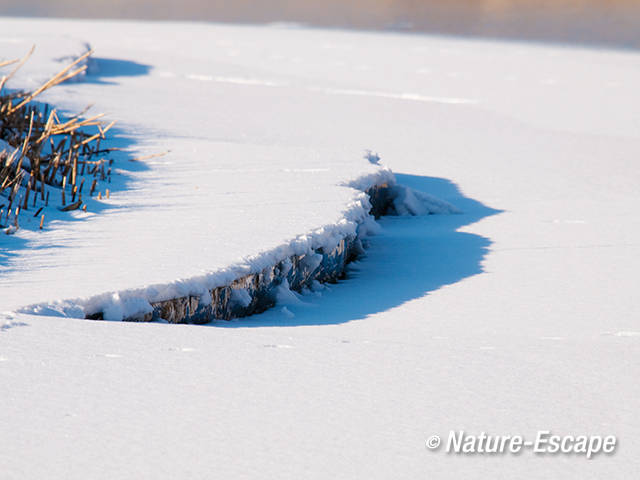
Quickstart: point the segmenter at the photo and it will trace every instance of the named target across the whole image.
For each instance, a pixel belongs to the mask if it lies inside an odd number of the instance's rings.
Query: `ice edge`
[[[135,289],[105,293],[87,298],[43,303],[23,307],[17,311],[23,313],[103,320],[119,320],[144,322],[162,320],[172,323],[204,324],[216,320],[228,320],[260,313],[276,305],[277,292],[284,284],[291,290],[299,292],[305,288],[311,288],[315,282],[335,282],[344,275],[347,264],[364,252],[363,239],[378,229],[374,219],[384,215],[423,215],[437,213],[459,213],[454,206],[429,195],[397,184],[394,175],[388,168],[382,167],[345,185],[361,192],[346,209],[343,217],[338,223],[320,228],[309,234],[299,236],[287,244],[226,269],[187,279]]]

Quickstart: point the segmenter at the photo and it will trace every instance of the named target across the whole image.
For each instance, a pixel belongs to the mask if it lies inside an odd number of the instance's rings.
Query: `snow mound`
[[[401,185],[395,185],[393,188],[393,204],[398,215],[412,215],[416,216],[432,214],[457,214],[462,212],[457,207],[432,195]]]
[[[354,245],[357,250],[362,248],[359,240],[377,232],[379,227],[371,215],[372,205],[369,195],[377,188],[383,189],[388,198],[381,200],[389,204],[388,213],[400,215],[454,214],[458,209],[448,203],[429,195],[398,184],[391,170],[380,165],[376,172],[367,174],[349,184],[363,190],[343,211],[342,218],[333,224],[328,224],[295,238],[273,250],[265,252],[223,269],[209,272],[203,275],[178,280],[171,282],[106,293],[89,297],[31,305],[18,309],[19,313],[82,318],[99,313],[101,318],[108,320],[137,320],[150,319],[154,309],[153,304],[183,298],[200,297],[195,306],[211,302],[211,290],[228,285],[252,274],[264,274],[266,269],[274,269],[284,278],[276,288],[274,294],[277,303],[286,305],[301,303],[296,294],[291,290],[286,276],[292,268],[291,257],[301,258],[299,268],[308,272],[316,271],[324,257],[317,252],[334,252],[346,238],[357,239]],[[231,302],[242,307],[247,307],[253,300],[246,290],[233,288],[231,292]]]

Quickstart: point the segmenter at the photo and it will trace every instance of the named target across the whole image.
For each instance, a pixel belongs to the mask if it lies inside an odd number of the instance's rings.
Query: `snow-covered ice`
[[[153,88],[159,78],[149,75],[142,76],[150,85],[133,85],[122,91],[121,81],[104,79],[126,76],[133,61],[117,60],[132,54],[129,43],[122,44],[109,60],[96,55],[84,83],[54,90],[44,99],[73,111],[95,102],[95,109],[108,110],[121,121],[120,142],[134,142],[141,151],[146,142],[150,153],[169,151],[168,155],[139,167],[137,172],[118,172],[118,168],[135,169],[125,157],[116,167],[116,185],[107,185],[113,192],[108,201],[89,203],[89,212],[63,216],[54,213],[56,221],[48,221],[48,235],[25,228],[6,242],[1,282],[6,308],[45,303],[25,310],[73,315],[109,310],[112,319],[139,312],[144,303],[204,292],[248,273],[256,272],[289,256],[321,247],[334,248],[339,238],[352,233],[366,217],[369,205],[363,191],[375,184],[394,182],[392,173],[387,168],[364,161],[364,147],[341,146],[321,148],[291,142],[221,138],[216,124],[206,116],[219,108],[217,98],[208,96],[209,89],[193,91],[190,74],[167,90]],[[35,57],[31,67],[14,81],[17,86],[40,84],[60,67],[56,60],[39,62]],[[55,55],[70,58],[87,43],[66,41]],[[163,53],[157,56],[164,59],[156,68],[172,68],[185,73],[192,65],[180,65]],[[265,107],[254,101],[250,108],[269,110],[274,99],[264,95]],[[194,96],[195,105],[177,96],[180,92]],[[151,60],[144,49],[133,57]],[[241,83],[243,89],[255,89],[256,82]],[[146,99],[140,98],[140,92],[151,95]],[[23,31],[20,38],[31,38]]]
[[[43,98],[72,112],[90,104],[119,120],[116,143],[137,155],[171,152],[145,162],[118,161],[121,172],[110,199],[50,224],[45,233],[26,228],[1,240],[0,313],[0,460],[6,478],[422,478],[630,478],[638,471],[640,298],[636,295],[639,251],[640,57],[638,53],[408,35],[199,24],[14,20],[2,19],[4,43],[30,45],[28,38],[66,37],[60,48],[76,55],[87,41],[95,51],[95,64],[83,81],[57,86]],[[455,205],[462,214],[382,219],[365,258],[352,266],[345,281],[297,296],[283,288],[280,306],[260,316],[202,327],[91,321],[12,313],[21,306],[188,280],[245,263],[270,261],[261,254],[290,248],[294,239],[330,228],[361,208],[362,193],[348,184],[380,174],[382,166],[362,159],[366,149],[377,151],[401,184]],[[620,445],[615,454],[587,460],[574,456],[453,456],[425,449],[428,436],[458,430],[531,436],[546,428],[558,434],[616,434]],[[43,60],[15,81],[37,83],[56,63]]]

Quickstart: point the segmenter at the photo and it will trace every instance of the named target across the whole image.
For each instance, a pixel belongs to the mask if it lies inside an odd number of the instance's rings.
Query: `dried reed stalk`
[[[101,120],[103,114],[94,115],[88,118],[81,118],[90,107],[69,118],[60,119],[55,108],[48,105],[36,104],[33,99],[45,91],[84,72],[87,67],[80,64],[92,54],[92,49],[79,57],[32,92],[7,92],[3,90],[7,83],[26,62],[33,52],[34,47],[21,59],[0,62],[0,69],[10,65],[14,68],[0,79],[0,138],[13,147],[12,151],[0,150],[0,195],[8,197],[7,222],[11,213],[13,204],[17,205],[14,220],[17,229],[19,209],[28,210],[30,196],[35,209],[38,200],[48,207],[50,190],[61,188],[62,211],[68,211],[82,207],[81,195],[85,172],[92,177],[90,196],[98,189],[100,181],[110,180],[110,169],[105,173],[105,159],[99,157],[116,149],[100,149],[100,140],[104,140],[107,132],[113,127],[115,121],[105,125]],[[67,182],[70,188],[71,204],[66,205]],[[40,229],[45,220],[42,215]],[[43,209],[41,205],[35,216]]]

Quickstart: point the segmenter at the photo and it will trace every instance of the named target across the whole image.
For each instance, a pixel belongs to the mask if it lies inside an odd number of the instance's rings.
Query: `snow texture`
[[[116,144],[128,151],[117,158],[110,199],[88,203],[88,211],[55,216],[41,233],[24,219],[16,235],[0,235],[0,312],[0,340],[0,476],[9,479],[231,478],[235,479],[546,478],[628,480],[640,472],[640,382],[639,252],[640,56],[636,50],[617,51],[398,34],[200,24],[26,20],[2,19],[2,51],[9,58],[29,48],[34,39],[57,52],[34,63],[15,87],[40,83],[59,55],[78,54],[87,40],[95,50],[95,70],[81,81],[58,86],[42,98],[72,113],[95,101],[94,110],[119,120]],[[230,280],[241,271],[250,271],[354,227],[365,209],[362,190],[348,185],[391,177],[384,167],[361,157],[366,149],[378,153],[399,184],[455,205],[461,214],[381,218],[363,261],[354,262],[338,285],[314,284],[304,293],[260,315],[206,326],[99,322],[56,317],[82,315],[77,303],[55,300],[98,298],[115,309],[127,308],[120,293],[147,286],[150,295],[199,290],[191,279]],[[563,455],[456,456],[425,449],[426,439],[435,434],[445,437],[452,430],[533,438],[539,429],[562,435],[617,435],[618,451],[592,459]],[[171,151],[166,156],[130,163],[127,157]],[[16,307],[40,303],[38,315],[15,313]],[[61,32],[77,40],[71,46],[56,42]]]
[[[164,198],[172,197],[181,204],[173,209],[167,204],[161,226],[158,222],[156,201],[136,212],[135,228],[153,242],[160,238],[168,240],[164,223],[168,222],[184,233],[179,250],[152,249],[138,236],[137,248],[125,237],[126,246],[113,258],[114,242],[122,242],[121,223],[116,223],[112,238],[104,238],[102,229],[107,216],[99,213],[64,239],[69,248],[54,250],[42,235],[37,235],[36,222],[24,226],[25,234],[9,225],[6,231],[47,250],[47,275],[33,276],[43,273],[33,261],[35,252],[23,249],[14,253],[23,258],[18,269],[6,268],[0,283],[15,301],[12,306],[22,313],[55,312],[64,316],[86,316],[100,312],[106,320],[138,318],[152,311],[152,303],[193,295],[201,295],[247,275],[257,273],[295,255],[313,255],[319,248],[330,252],[345,237],[365,236],[376,231],[369,216],[370,204],[365,191],[376,185],[389,185],[396,215],[417,215],[458,212],[453,206],[432,196],[398,185],[392,172],[380,162],[380,156],[367,150],[364,161],[357,153],[351,159],[343,152],[334,166],[317,156],[318,152],[294,150],[294,155],[281,147],[276,170],[292,173],[287,180],[275,177],[277,202],[285,201],[294,210],[282,219],[267,212],[260,225],[239,223],[243,210],[230,206],[217,210],[216,223],[209,225],[205,216],[193,218],[193,226],[179,226],[185,209],[210,213],[202,204],[213,206],[219,199],[216,194],[221,185],[216,182],[211,191],[184,199],[179,197],[181,193],[192,186],[195,177],[216,174],[208,162],[192,162],[190,175],[159,186]],[[242,190],[251,192],[258,204],[271,201],[260,176],[244,175],[242,168],[231,168],[229,172]],[[295,187],[314,188],[317,192],[315,203],[326,203],[331,190],[321,190],[323,184],[329,187],[344,187],[343,197],[328,208],[298,201],[308,195]],[[245,250],[233,249],[229,252],[216,249],[209,255],[203,254],[201,242],[222,243],[221,229],[234,238],[243,238]],[[58,60],[44,61],[38,71],[41,55],[32,60],[28,78],[22,80],[25,84],[49,77]],[[95,239],[98,234],[108,250],[101,259],[94,243],[86,253],[93,258],[69,261],[69,255],[82,249],[84,241],[81,235]],[[290,220],[293,211],[299,219],[280,232],[282,239],[289,231],[292,238],[270,246],[259,233],[260,229],[277,231],[283,220]],[[81,289],[76,281],[64,282],[60,278],[79,278],[78,264],[100,273],[89,289]],[[9,291],[18,276],[24,278],[29,276],[36,303],[25,305],[25,291]],[[126,217],[135,215],[128,200],[132,194],[122,190],[119,210],[114,220],[131,224]],[[50,222],[53,236],[70,227],[67,218],[52,207],[43,210],[45,216],[62,222],[65,227]],[[55,53],[65,53],[62,58],[74,60],[74,52],[82,53],[90,47],[83,42],[77,45],[66,42]],[[157,265],[166,264],[168,253],[180,261],[180,267],[159,276]],[[102,60],[93,59],[89,79],[101,73]],[[305,232],[309,224],[308,218],[319,214],[321,225]],[[130,288],[114,289],[120,285],[122,272],[126,274]],[[153,170],[162,178],[167,177],[162,163]],[[306,184],[301,182],[300,174],[310,173]],[[78,212],[73,216],[88,220],[89,215]],[[217,264],[224,267],[209,271],[206,266]],[[105,207],[96,206],[89,200],[90,211]],[[137,284],[132,271],[141,273]],[[233,254],[242,254],[242,261],[232,258]],[[125,67],[116,65],[115,76]],[[193,229],[200,230],[187,242]],[[44,299],[35,297],[49,290]],[[177,145],[167,144],[173,152]],[[233,203],[234,192],[227,195]],[[327,184],[334,177],[336,185]],[[19,78],[14,84],[22,86]],[[57,99],[54,91],[50,98]]]
[[[294,255],[312,254],[316,249],[332,250],[343,238],[375,232],[368,214],[371,205],[364,191],[379,184],[396,185],[393,173],[381,163],[362,160],[363,149],[336,149],[262,145],[251,142],[221,142],[210,136],[208,124],[186,114],[162,122],[162,128],[171,131],[159,141],[152,140],[157,154],[161,144],[171,151],[164,160],[149,163],[145,173],[125,171],[130,162],[122,154],[111,190],[111,202],[88,199],[88,213],[61,214],[52,206],[43,210],[49,228],[44,236],[37,229],[37,220],[24,220],[5,250],[7,261],[0,264],[0,283],[5,294],[6,307],[33,314],[40,312],[82,317],[101,311],[109,321],[141,316],[151,310],[151,303],[192,295],[198,295],[274,265]],[[105,109],[135,107],[119,116],[119,120],[137,122],[136,128],[153,128],[148,119],[164,116],[165,102],[140,117],[135,106],[139,92],[153,88],[158,77],[146,77],[149,85],[116,92],[109,100],[104,78],[127,76],[137,63],[94,57],[86,82],[75,87],[66,85],[47,93],[45,98],[61,108],[78,109],[98,98]],[[41,83],[59,69],[61,60],[72,59],[90,48],[86,42],[66,39],[53,49],[48,45],[28,62],[30,67],[10,85],[18,89]],[[425,197],[421,208],[417,199],[397,185],[399,214],[442,213],[447,209]],[[182,138],[185,121],[189,123],[189,137],[202,130],[203,139],[186,141]],[[170,108],[183,110],[182,99],[176,98]],[[14,45],[25,46],[27,36],[23,32]],[[251,86],[260,85],[254,81],[230,83]],[[136,230],[135,238],[121,232]],[[148,247],[159,242],[165,245],[159,248]],[[203,80],[190,74],[188,80]],[[196,194],[184,194],[195,188]]]

